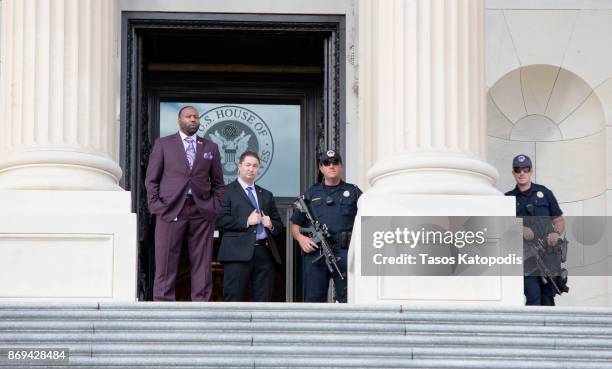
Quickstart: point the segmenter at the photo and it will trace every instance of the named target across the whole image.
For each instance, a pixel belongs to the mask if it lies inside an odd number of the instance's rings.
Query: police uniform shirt
[[[322,183],[318,183],[314,185],[304,193],[304,199],[309,200],[309,204],[314,216],[318,219],[321,224],[326,224],[331,235],[343,232],[351,232],[353,227],[354,220],[357,213],[357,201],[362,192],[357,186],[341,181],[337,186],[328,186]],[[302,227],[307,227],[308,223],[304,214],[297,210],[293,212],[291,220],[294,224],[300,225]],[[332,201],[331,205],[327,204]]]
[[[557,217],[562,215],[563,213],[553,193],[549,189],[542,185],[531,183],[530,189],[522,193],[517,186],[512,190],[504,194],[507,196],[515,196],[516,200],[516,216],[546,216]],[[533,214],[530,214],[527,208],[528,203],[533,206]]]

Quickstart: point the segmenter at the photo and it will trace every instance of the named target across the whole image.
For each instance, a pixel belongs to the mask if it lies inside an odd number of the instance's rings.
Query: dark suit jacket
[[[223,232],[218,257],[218,261],[237,262],[243,262],[250,261],[253,256],[256,238],[256,226],[247,226],[247,220],[249,216],[255,209],[239,182],[236,180],[226,186],[223,205],[217,221],[217,227]],[[273,225],[273,232],[266,228],[272,254],[277,263],[281,263],[280,255],[273,236],[280,234],[283,230],[283,224],[274,201],[272,193],[256,185],[255,190],[259,205],[264,214],[269,216]]]
[[[181,136],[178,133],[157,139],[150,156],[145,181],[147,191],[149,208],[150,212],[159,216],[163,220],[169,222],[176,218],[183,207],[188,189],[191,188],[194,202],[204,218],[210,221],[215,221],[223,200],[224,183],[218,147],[215,143],[198,136],[196,146],[196,155],[192,169],[190,170]]]

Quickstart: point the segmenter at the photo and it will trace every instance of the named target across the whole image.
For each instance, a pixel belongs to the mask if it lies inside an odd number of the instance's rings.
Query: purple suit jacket
[[[224,193],[224,183],[218,146],[214,143],[198,136],[196,145],[196,156],[192,169],[190,170],[185,151],[179,132],[175,134],[157,139],[150,156],[145,181],[147,191],[149,211],[167,222],[173,221],[178,215],[183,207],[187,193],[190,187],[196,205],[204,218],[214,222],[222,205]]]

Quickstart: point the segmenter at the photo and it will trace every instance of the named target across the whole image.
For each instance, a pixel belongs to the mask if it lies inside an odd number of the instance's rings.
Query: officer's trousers
[[[549,280],[548,283],[544,283],[542,277],[538,276],[524,276],[524,293],[526,297],[526,305],[555,306],[554,298],[556,294],[556,290]]]
[[[315,251],[308,254],[304,254],[303,261],[303,280],[304,302],[328,302],[328,297],[329,281],[332,275],[329,271],[325,262],[325,257],[313,263],[314,260],[320,256],[320,251]],[[348,249],[333,248],[335,256],[340,259],[338,265],[344,277],[344,280],[340,279],[339,276],[334,276],[334,280],[336,299],[340,302],[347,302],[347,259]]]

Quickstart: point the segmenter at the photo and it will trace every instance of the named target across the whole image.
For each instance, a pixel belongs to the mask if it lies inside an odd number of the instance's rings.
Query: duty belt
[[[340,248],[345,249],[349,248],[352,232],[342,232],[335,234],[331,235],[330,242],[335,246]]]

